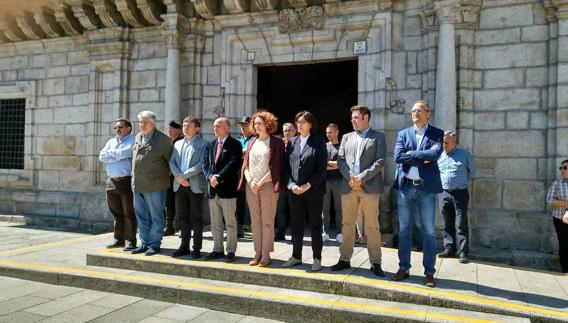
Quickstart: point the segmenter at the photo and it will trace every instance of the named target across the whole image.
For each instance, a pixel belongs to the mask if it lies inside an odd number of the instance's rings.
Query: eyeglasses
[[[421,113],[429,111],[430,110],[422,109],[415,109],[417,110],[413,110],[412,109],[411,114],[417,113]]]
[[[125,126],[115,126],[113,129],[115,130],[125,128]]]
[[[567,170],[568,168],[568,166],[560,166],[559,169],[559,170],[563,171],[561,170]]]

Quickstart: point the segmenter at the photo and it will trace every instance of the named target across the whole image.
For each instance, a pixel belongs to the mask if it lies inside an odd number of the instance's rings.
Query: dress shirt
[[[474,177],[475,169],[475,165],[471,155],[469,152],[456,146],[449,154],[444,151],[438,160],[438,164],[440,171],[440,175],[443,189],[446,190],[467,189],[469,180]]]
[[[150,141],[154,134],[154,130],[151,131],[151,132],[146,135],[147,134],[143,134],[142,141],[141,140],[142,145],[144,145]]]
[[[198,158],[196,163],[194,165],[190,165],[190,162],[194,153],[200,154],[199,147],[195,147],[195,140],[198,136],[194,136],[193,138],[189,139],[185,137],[183,138],[183,142],[180,153],[180,162],[179,169],[182,175],[186,179],[198,173],[202,172],[202,165],[201,158]],[[177,173],[173,176],[178,175]]]
[[[553,182],[548,191],[546,197],[547,203],[551,203],[554,200],[563,200],[568,202],[568,181],[563,178],[559,178]],[[559,219],[562,219],[566,211],[567,207],[562,207],[558,208],[553,208],[552,212],[552,216]]]
[[[305,135],[305,137],[300,135],[300,152],[302,152],[305,146],[310,135],[309,133],[306,137]]]
[[[99,160],[104,163],[107,174],[107,176],[112,178],[130,176],[132,169],[132,158],[133,146],[135,142],[135,137],[129,134],[120,140],[116,137],[109,139],[104,147],[100,152],[99,156]]]
[[[422,140],[428,127],[428,123],[419,131],[416,126],[417,125],[414,125],[416,144],[416,150],[419,150]],[[411,166],[407,174],[406,175],[407,178],[414,180],[420,180],[420,177],[418,168],[414,166]]]
[[[217,140],[217,145],[219,142],[220,141],[223,146],[224,144],[224,143],[228,137],[228,135],[224,136],[225,137],[218,139],[220,138],[215,139]]]
[[[353,171],[355,175],[359,175],[361,171],[360,170],[360,158],[362,151],[361,151],[363,147],[362,146],[364,140],[370,128],[371,127],[367,127],[366,129],[360,132],[357,131],[356,144],[357,146],[355,152],[355,156],[354,160]]]

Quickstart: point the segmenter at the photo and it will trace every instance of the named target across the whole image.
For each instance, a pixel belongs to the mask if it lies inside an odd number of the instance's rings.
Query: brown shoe
[[[425,286],[432,288],[435,287],[436,284],[435,279],[433,276],[434,275],[426,275],[425,278]]]
[[[271,264],[271,260],[269,257],[268,259],[264,259],[259,262],[258,265],[260,267],[265,267],[269,266],[270,262]]]
[[[409,278],[409,272],[401,269],[399,269],[392,278],[393,281],[400,281]]]
[[[255,257],[249,261],[249,265],[252,266],[257,266],[259,264],[261,257],[260,255],[255,255]]]

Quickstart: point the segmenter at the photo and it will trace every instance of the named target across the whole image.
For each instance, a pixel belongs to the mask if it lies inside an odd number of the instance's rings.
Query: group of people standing
[[[384,174],[386,146],[384,133],[370,128],[371,110],[366,106],[359,105],[351,107],[351,121],[354,131],[344,135],[339,143],[337,125],[331,124],[325,128],[329,143],[317,132],[316,116],[305,110],[295,115],[294,124],[283,124],[284,137],[275,136],[278,129],[277,118],[270,112],[258,111],[250,119],[249,130],[240,141],[230,135],[230,124],[227,118],[217,118],[213,125],[215,139],[208,143],[200,134],[200,121],[188,116],[181,122],[183,137],[174,142],[155,127],[155,114],[145,110],[138,114],[140,132],[134,138],[131,134],[132,126],[128,120],[118,119],[114,128],[116,137],[110,139],[99,154],[107,169],[107,201],[115,220],[114,241],[109,247],[124,247],[125,251],[153,255],[159,252],[164,229],[164,212],[166,192],[170,187],[175,193],[175,206],[182,240],[173,257],[189,254],[194,258],[201,258],[203,222],[203,199],[207,191],[214,248],[205,258],[235,261],[239,227],[236,215],[238,197],[245,197],[249,209],[255,254],[248,264],[261,267],[270,265],[275,240],[283,239],[287,224],[280,207],[289,206],[293,253],[282,267],[301,265],[306,219],[309,225],[313,258],[311,270],[315,272],[321,270],[322,247],[329,225],[330,194],[334,197],[339,233],[336,238],[341,243],[339,261],[330,268],[333,272],[349,268],[358,232],[364,232],[372,273],[383,277],[379,220],[379,198],[384,189]],[[399,269],[392,279],[397,281],[409,277],[413,227],[417,226],[423,246],[426,286],[435,287],[435,203],[437,194],[444,192],[444,218],[448,228],[444,236],[445,258],[460,253],[460,261],[467,258],[467,183],[474,169],[470,154],[455,147],[455,133],[442,131],[427,123],[432,112],[425,101],[417,101],[411,110],[413,126],[399,132],[394,151],[397,170],[395,187],[398,191],[399,217]],[[447,170],[447,176],[440,175],[439,158]],[[140,246],[136,244],[136,226],[139,230]],[[296,136],[287,135],[295,128]],[[193,232],[193,243],[190,251],[190,240]],[[227,232],[224,245],[224,226]],[[361,220],[357,230],[358,216]]]

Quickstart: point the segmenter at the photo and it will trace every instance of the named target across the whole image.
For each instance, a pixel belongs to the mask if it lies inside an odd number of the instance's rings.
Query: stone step
[[[105,250],[95,253],[87,254],[87,265],[169,275],[243,284],[251,284],[276,288],[283,288],[294,292],[315,292],[321,294],[327,294],[331,297],[351,297],[376,301],[396,302],[456,310],[530,318],[534,321],[554,322],[568,321],[568,313],[510,302],[438,290],[405,283],[393,282],[385,278],[378,278],[368,270],[353,268],[340,274],[332,273],[328,267],[318,273],[311,273],[307,264],[291,269],[280,268],[281,261],[273,261],[270,267],[264,268],[247,265],[249,258],[237,258],[236,263],[227,263],[219,261],[192,260],[188,257],[172,258],[164,254],[149,257],[142,255],[134,255],[117,250]]]
[[[291,322],[343,322],[347,321],[372,322],[492,322],[522,323],[530,322],[529,318],[501,315],[400,302],[394,302],[355,297],[264,286],[257,284],[246,284],[161,274],[140,272],[109,268],[74,268],[65,266],[29,263],[7,260],[0,260],[0,275],[49,283],[116,293],[175,303],[190,305],[221,311]]]

